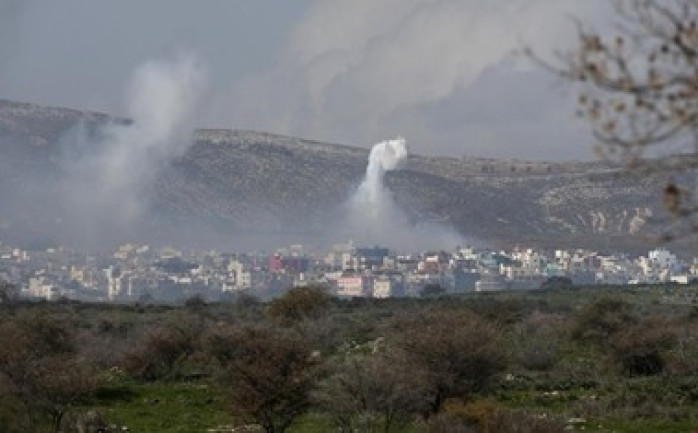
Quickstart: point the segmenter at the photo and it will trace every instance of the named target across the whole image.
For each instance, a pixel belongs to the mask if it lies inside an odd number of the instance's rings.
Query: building
[[[382,277],[375,279],[373,286],[373,298],[387,298],[395,296],[394,289],[394,283],[389,278]]]
[[[337,296],[344,297],[361,297],[368,296],[372,291],[371,277],[358,275],[354,275],[350,276],[344,276],[340,277],[336,280],[337,288]]]

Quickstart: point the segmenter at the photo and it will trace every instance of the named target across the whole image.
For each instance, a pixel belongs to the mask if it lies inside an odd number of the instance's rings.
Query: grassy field
[[[236,398],[237,383],[227,373],[225,346],[210,343],[225,334],[222,330],[264,326],[285,335],[296,335],[318,354],[321,371],[306,388],[310,394],[336,372],[337,360],[372,358],[376,341],[395,341],[396,346],[423,331],[418,323],[403,320],[444,311],[473,314],[497,333],[498,363],[486,385],[466,392],[446,394],[444,402],[430,419],[444,418],[443,426],[424,420],[424,413],[412,406],[388,431],[430,432],[455,431],[454,424],[474,432],[500,432],[502,423],[519,424],[518,432],[584,431],[589,432],[698,432],[698,291],[694,286],[577,288],[546,291],[489,293],[427,299],[329,301],[318,314],[295,315],[266,303],[220,304],[173,307],[134,305],[94,305],[71,302],[22,304],[0,311],[0,326],[10,330],[27,315],[49,316],[68,326],[78,345],[74,352],[94,363],[95,388],[75,401],[61,400],[65,413],[62,431],[71,431],[71,420],[83,413],[96,411],[113,430],[126,425],[131,432],[178,432],[243,431],[240,426],[256,424],[255,415]],[[0,432],[28,431],[27,426],[38,431],[53,431],[44,406],[35,406],[22,416],[22,395],[5,386],[0,397]],[[287,432],[337,432],[335,413],[310,398]],[[370,408],[373,421],[353,431],[383,431],[379,413]],[[188,330],[179,341],[170,344],[172,329]],[[0,372],[11,367],[10,361],[0,360]],[[165,351],[168,361],[151,362]],[[412,323],[413,329],[398,329],[405,323]],[[370,411],[353,414],[357,420]],[[8,358],[9,345],[0,350]],[[273,356],[273,343],[266,354]]]

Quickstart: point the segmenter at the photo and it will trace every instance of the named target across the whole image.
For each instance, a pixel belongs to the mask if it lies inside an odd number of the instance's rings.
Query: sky
[[[195,58],[205,72],[205,90],[189,120],[202,127],[253,129],[366,147],[390,137],[405,136],[411,153],[549,160],[591,159],[592,143],[588,129],[575,115],[574,88],[529,62],[518,53],[525,44],[545,55],[572,47],[576,36],[573,17],[596,23],[607,13],[607,0],[219,0],[0,0],[0,98],[125,115],[129,112],[125,91],[132,73],[145,63],[183,55]]]

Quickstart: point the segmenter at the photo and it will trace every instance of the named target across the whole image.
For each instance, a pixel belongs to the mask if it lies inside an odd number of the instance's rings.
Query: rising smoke
[[[58,190],[60,198],[63,231],[79,243],[100,244],[107,238],[121,239],[136,235],[134,231],[145,215],[154,181],[159,170],[185,151],[191,142],[192,126],[189,121],[203,88],[204,78],[203,68],[193,56],[181,55],[173,60],[148,61],[135,71],[127,92],[127,113],[130,121],[109,123],[91,134],[82,127],[74,130],[63,139],[64,150],[61,162],[63,176],[59,180]]]
[[[397,209],[394,204],[390,192],[385,189],[383,181],[385,173],[399,167],[405,160],[407,156],[407,150],[404,138],[398,138],[394,140],[383,141],[373,146],[369,155],[369,161],[364,179],[352,199],[352,208],[356,213],[356,217],[364,220],[362,225],[367,233],[374,236],[382,232],[384,228],[383,225],[389,225],[399,217],[396,213]]]
[[[397,206],[390,191],[384,185],[385,174],[403,166],[407,159],[407,147],[404,137],[380,142],[372,146],[364,179],[348,203],[348,217],[345,226],[348,230],[348,236],[365,245],[382,245],[401,250],[421,250],[425,248],[451,248],[464,242],[463,238],[454,230],[442,225],[423,221],[411,222],[407,215]]]

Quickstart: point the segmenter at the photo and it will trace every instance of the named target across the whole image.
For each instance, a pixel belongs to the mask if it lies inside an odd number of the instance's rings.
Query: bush
[[[446,398],[466,397],[483,390],[489,385],[496,373],[500,372],[506,366],[506,357],[501,344],[501,330],[472,313],[439,309],[426,312],[422,314],[399,318],[392,324],[397,331],[394,336],[397,347],[404,351],[408,360],[413,363],[416,369],[425,371],[430,387],[429,404],[431,413],[438,413]]]
[[[566,333],[567,325],[562,317],[556,314],[542,313],[536,311],[516,327],[514,346],[517,360],[524,368],[534,371],[547,371],[554,367],[559,359],[559,349],[562,339]]]
[[[606,345],[610,336],[616,332],[638,321],[631,313],[631,306],[626,302],[621,300],[609,298],[603,298],[587,306],[577,315],[572,335],[574,339],[593,342],[602,346]]]
[[[317,405],[332,416],[341,431],[390,431],[393,426],[404,426],[413,418],[426,410],[427,383],[424,379],[424,372],[415,371],[414,367],[408,364],[401,353],[381,350],[373,353],[363,354],[351,354],[333,366],[330,375],[322,381],[313,394],[313,399]]]
[[[191,309],[201,308],[206,306],[206,301],[202,294],[196,294],[187,298],[184,302],[184,306]]]
[[[631,376],[642,376],[659,374],[664,371],[665,361],[662,355],[662,351],[669,349],[673,346],[676,340],[675,335],[667,328],[667,324],[661,319],[655,318],[649,318],[637,324],[615,332],[609,342],[612,354],[622,367],[624,374]]]
[[[97,386],[95,370],[91,360],[82,357],[78,350],[74,327],[48,314],[34,314],[30,311],[21,313],[8,320],[0,322],[0,396],[0,400],[20,402],[27,411],[32,430],[36,431],[37,426],[33,424],[42,422],[32,415],[38,413],[50,418],[53,432],[60,431],[63,418],[70,408],[88,401],[95,393]]]
[[[441,296],[446,294],[447,292],[445,288],[438,284],[427,284],[421,289],[419,293],[421,298],[436,297]]]
[[[494,402],[487,400],[483,400],[465,404],[459,401],[451,401],[444,407],[444,412],[430,419],[427,424],[427,432],[432,433],[449,433],[453,432],[466,433],[561,433],[566,431],[564,422],[554,417],[532,415],[524,412],[514,412],[508,411]]]
[[[561,290],[568,289],[573,287],[573,283],[571,279],[567,277],[555,276],[547,278],[540,286],[540,289],[545,290]]]
[[[273,300],[269,306],[269,315],[273,318],[286,323],[292,323],[307,319],[316,319],[326,312],[329,306],[330,298],[325,289],[321,287],[309,286],[311,287],[300,287],[292,288],[280,297]]]
[[[182,324],[165,327],[159,327],[151,331],[147,335],[135,349],[125,354],[122,364],[125,371],[134,378],[145,381],[152,381],[171,378],[181,372],[177,370],[193,355],[200,345],[198,327],[191,323],[182,323]]]
[[[234,330],[229,333],[227,346],[231,351],[224,356],[223,372],[221,379],[232,402],[235,411],[244,417],[252,419],[258,423],[269,433],[285,431],[295,419],[304,413],[310,407],[310,393],[319,372],[319,361],[305,343],[294,335],[277,329],[263,329],[246,328]]]

